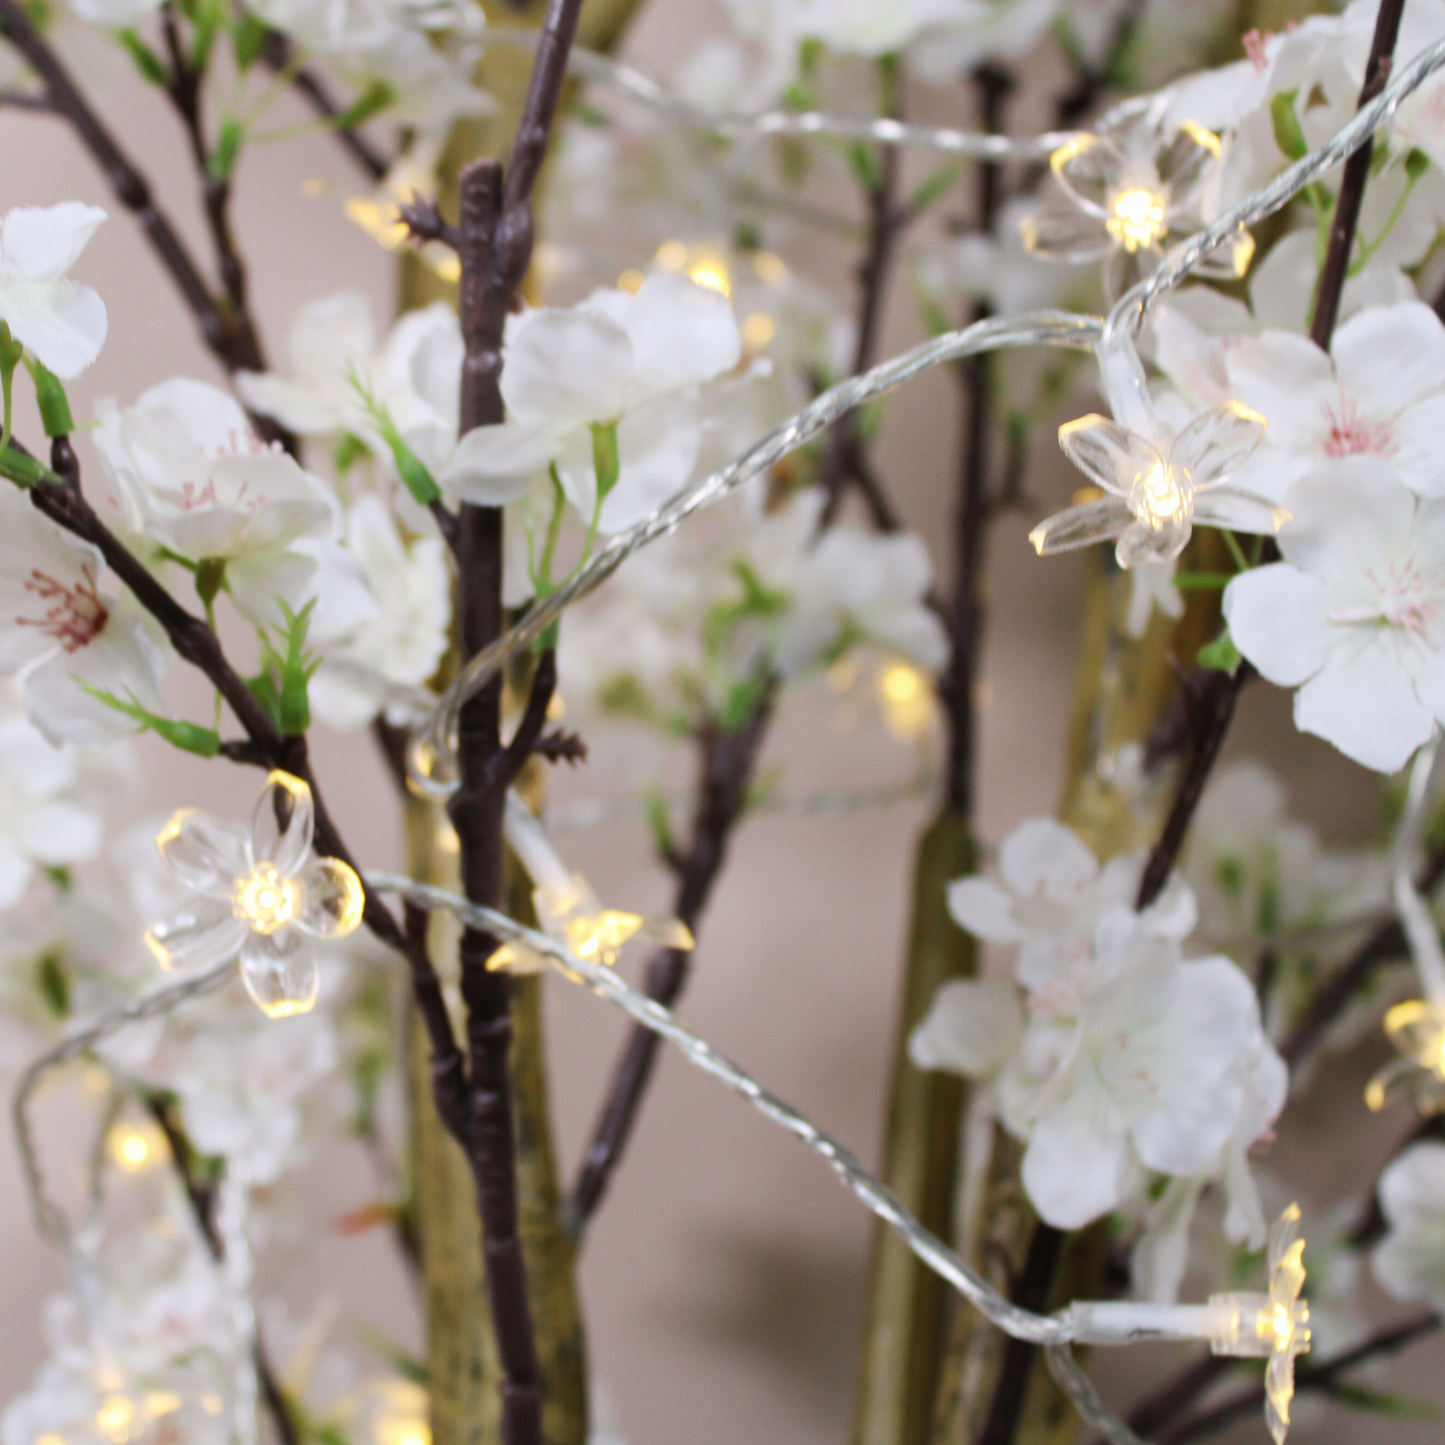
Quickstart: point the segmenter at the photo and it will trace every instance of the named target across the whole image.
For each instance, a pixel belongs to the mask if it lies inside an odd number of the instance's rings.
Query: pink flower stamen
[[[1337,458],[1366,454],[1391,457],[1397,449],[1392,426],[1387,422],[1372,422],[1361,414],[1358,404],[1344,393],[1342,388],[1337,409],[1326,403],[1322,409],[1329,428],[1323,447],[1326,457]]]
[[[1339,624],[1382,622],[1402,631],[1412,639],[1424,641],[1436,634],[1441,615],[1441,588],[1423,577],[1415,566],[1415,558],[1411,556],[1401,563],[1393,564],[1387,577],[1382,580],[1371,568],[1364,576],[1378,591],[1378,601],[1373,604],[1333,609],[1328,615],[1329,621]]]
[[[24,584],[24,588],[52,606],[39,618],[17,617],[16,625],[35,627],[60,642],[65,651],[72,654],[89,645],[105,626],[109,613],[98,592],[95,576],[90,563],[81,566],[81,579],[70,587],[36,568]]]

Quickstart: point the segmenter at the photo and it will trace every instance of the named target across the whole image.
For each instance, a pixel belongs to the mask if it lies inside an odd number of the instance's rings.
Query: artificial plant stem
[[[1167,882],[1232,719],[1237,698],[1245,683],[1256,673],[1247,662],[1242,662],[1231,676],[1209,688],[1196,721],[1196,748],[1181,778],[1165,827],[1148,859],[1135,905],[1142,910],[1155,900]],[[1337,319],[1373,149],[1368,143],[1353,153],[1344,167],[1339,195],[1315,300],[1311,339],[1327,353]],[[1358,105],[1366,105],[1382,90],[1390,74],[1404,0],[1381,0]]]
[[[701,768],[697,808],[688,845],[674,861],[678,881],[673,914],[695,932],[726,859],[733,830],[743,814],[761,746],[771,718],[776,688],[770,683],[739,728],[727,730],[712,724],[699,737]],[[599,1114],[569,1204],[569,1221],[575,1238],[580,1238],[622,1158],[655,1064],[659,1035],[638,1025],[628,1037]],[[680,949],[661,949],[649,961],[645,984],[647,996],[669,1008],[687,983],[691,954]]]
[[[345,112],[319,77],[306,66],[295,67],[295,50],[289,38],[280,31],[269,30],[260,52],[260,60],[277,75],[290,70],[292,87],[319,118],[327,122],[329,128],[366,178],[373,183],[383,181],[389,169],[388,159],[357,130],[337,123]]]
[[[1311,339],[1323,350],[1328,351],[1338,315],[1343,288],[1347,278],[1363,195],[1372,163],[1375,146],[1366,143],[1347,159],[1342,171],[1340,188],[1321,272],[1311,328]],[[1388,83],[1405,0],[1381,0],[1357,109],[1372,101]]]
[[[204,621],[188,613],[109,530],[80,493],[78,468],[71,482],[42,480],[27,490],[32,504],[58,525],[97,548],[113,572],[129,588],[139,604],[160,624],[177,654],[204,674],[224,697],[246,733],[253,752],[244,760],[284,769],[305,780],[311,788],[316,811],[316,845],[319,853],[356,865],[331,817],[311,768],[305,736],[282,736],[226,657],[217,636]],[[434,1054],[433,1069],[438,1108],[450,1127],[464,1138],[468,1128],[465,1104],[465,1072],[438,981],[425,953],[410,946],[395,918],[370,889],[365,891],[363,920],[379,939],[408,959],[419,1010],[426,1023]]]
[[[480,1213],[488,1301],[502,1374],[502,1437],[507,1445],[541,1445],[541,1379],[518,1224],[516,1157],[510,1066],[512,982],[509,974],[486,967],[499,942],[486,931],[467,927],[460,943],[460,990],[466,1010],[473,1132],[471,1158]],[[460,432],[502,421],[504,415],[497,383],[500,370],[500,334],[492,329],[487,299],[502,212],[502,175],[499,163],[485,159],[466,167],[460,178],[460,320],[465,349],[461,382]],[[502,677],[498,676],[464,705],[457,724],[460,785],[447,808],[459,839],[462,884],[469,901],[500,909],[506,906],[503,830],[506,784],[500,774]],[[504,623],[502,603],[503,518],[500,508],[463,505],[458,532],[458,619],[463,658],[470,658],[500,635]]]
[[[122,149],[76,85],[62,61],[31,23],[20,0],[0,0],[0,33],[21,52],[43,84],[56,111],[64,116],[101,170],[118,201],[133,213],[197,322],[207,346],[229,372],[250,364],[238,350],[238,333],[232,320],[216,301],[207,282],[169,218],[154,201],[148,181]]]

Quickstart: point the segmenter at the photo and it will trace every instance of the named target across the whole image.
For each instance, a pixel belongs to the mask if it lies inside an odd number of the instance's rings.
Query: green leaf
[[[30,373],[35,389],[37,402],[46,436],[52,438],[70,435],[75,429],[65,390],[60,380],[36,359],[27,356],[25,363]]]
[[[413,1383],[425,1386],[428,1381],[428,1373],[426,1365],[379,1332],[364,1324],[357,1327],[357,1332],[365,1345],[381,1358],[389,1362],[405,1378]]]
[[[860,141],[851,143],[847,149],[848,158],[855,176],[862,187],[870,193],[877,193],[883,185],[882,167],[877,153],[871,145]]]
[[[1428,156],[1418,148],[1413,148],[1407,153],[1404,164],[1408,179],[1412,184],[1420,179],[1430,167],[1430,161]]]
[[[1222,590],[1232,580],[1235,574],[1205,573],[1177,573],[1173,580],[1173,586],[1180,591],[1193,591]]]
[[[1243,659],[1233,642],[1227,626],[1215,640],[1199,649],[1197,660],[1201,666],[1233,675]]]
[[[719,724],[724,731],[735,731],[744,725],[761,697],[766,683],[765,675],[757,675],[751,678],[734,681],[729,688],[719,716]]]
[[[616,484],[620,475],[620,460],[616,422],[600,423],[590,423],[593,445],[593,462],[597,488],[597,503],[599,507]]]
[[[238,70],[244,75],[256,61],[264,46],[270,28],[254,15],[247,12],[233,25],[232,34],[233,50]]]
[[[1440,1418],[1441,1411],[1434,1403],[1395,1393],[1371,1390],[1360,1386],[1332,1381],[1326,1388],[1329,1396],[1355,1408],[1381,1413],[1394,1418],[1432,1420]]]
[[[285,651],[278,648],[266,631],[260,633],[261,672],[247,681],[247,686],[284,736],[303,735],[310,727],[309,683],[321,660],[306,651],[306,640],[316,601],[314,597],[297,613],[278,600],[284,625],[272,629]]]
[[[339,129],[351,129],[359,126],[390,106],[396,97],[392,87],[381,81],[374,81],[351,105],[337,117],[334,124]]]
[[[370,389],[353,367],[348,378],[390,451],[398,474],[413,496],[423,506],[429,506],[442,498],[440,488],[426,466],[407,445],[386,407],[377,402]]]
[[[676,842],[665,797],[660,790],[654,788],[645,796],[644,803],[647,821],[657,855],[664,860],[672,858],[676,855]]]
[[[212,179],[222,181],[230,179],[240,152],[245,136],[245,126],[239,119],[229,118],[222,123],[215,148],[208,161],[207,170]]]
[[[164,88],[169,80],[169,70],[160,58],[140,37],[135,30],[127,28],[118,32],[118,37],[143,77],[148,83]]]
[[[1294,90],[1276,95],[1270,100],[1270,114],[1276,143],[1282,153],[1290,160],[1297,160],[1308,154],[1309,147],[1298,118],[1295,107],[1298,91]]]
[[[34,980],[38,992],[51,1012],[58,1018],[67,1017],[70,1011],[70,977],[60,956],[55,951],[46,951],[36,960]]]
[[[916,188],[910,200],[909,210],[916,213],[926,211],[952,189],[966,168],[966,162],[956,159],[941,165]]]
[[[208,758],[216,757],[221,741],[217,732],[188,722],[160,717],[133,701],[126,701],[105,690],[80,681],[82,690],[105,705],[133,719],[145,730],[153,731],[179,749]]]

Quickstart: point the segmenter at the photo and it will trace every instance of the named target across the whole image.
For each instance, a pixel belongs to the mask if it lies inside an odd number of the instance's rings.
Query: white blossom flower
[[[297,612],[308,597],[317,569],[317,558],[294,544],[329,540],[336,526],[336,505],[326,486],[280,449],[260,442],[235,399],[204,383],[177,378],[147,390],[135,406],[121,411],[113,402],[101,403],[94,441],[117,493],[128,529],[182,559],[225,563],[225,584],[237,608],[261,626],[278,620],[278,598]]]
[[[136,732],[136,723],[85,691],[88,687],[140,705],[159,716],[170,713],[157,688],[164,658],[132,605],[116,596],[98,551],[64,532],[37,511],[16,487],[0,487],[0,674],[18,675],[27,716],[51,742],[104,743]]]
[[[1410,1146],[1381,1173],[1378,1188],[1380,1206],[1389,1227],[1385,1236],[1375,1247],[1371,1256],[1372,1271],[1381,1286],[1397,1300],[1425,1300],[1437,1311],[1445,1314],[1445,1145],[1435,1141],[1420,1141]]]
[[[1445,497],[1445,469],[1439,465],[1439,439],[1445,431],[1445,324],[1422,302],[1412,301],[1361,310],[1334,331],[1328,356],[1306,337],[1275,330],[1236,340],[1223,355],[1231,394],[1270,418],[1267,439],[1235,479],[1244,488],[1281,502],[1292,483],[1323,461],[1358,456],[1387,460],[1411,488],[1424,497]]]
[[[80,202],[67,202],[49,207],[18,207],[0,217],[0,318],[41,363],[61,378],[74,378],[96,359],[106,338],[107,314],[98,292],[65,276],[108,213]]]
[[[1224,592],[1223,609],[1236,647],[1270,682],[1295,689],[1295,726],[1321,736],[1362,765],[1387,773],[1399,769],[1445,716],[1445,503],[1415,497],[1390,465],[1365,456],[1324,463],[1298,480],[1287,496],[1294,517],[1279,533],[1283,561],[1236,575]]]
[[[1029,536],[1040,556],[1117,538],[1116,559],[1125,570],[1143,561],[1167,562],[1184,551],[1196,522],[1247,532],[1274,533],[1287,513],[1252,493],[1221,483],[1241,467],[1265,435],[1265,419],[1237,401],[1229,401],[1196,416],[1176,433],[1163,418],[1151,418],[1136,430],[1094,413],[1060,427],[1059,442],[1069,459],[1107,494],[1104,498],[1068,508],[1042,522]]]
[[[54,748],[23,716],[11,715],[0,718],[0,910],[17,903],[37,867],[67,865],[93,856],[101,845],[101,821],[72,797],[82,773],[75,752]]]
[[[281,771],[272,771],[258,801],[250,828],[191,809],[178,810],[158,837],[156,846],[169,871],[195,895],[150,928],[145,940],[164,968],[191,971],[213,966],[239,953],[242,978],[255,1003],[271,1017],[307,1012],[315,1003],[319,981],[312,940],[343,937],[358,927],[365,897],[355,872],[340,859],[315,856],[312,848],[315,814],[311,790],[305,782]]]
[[[694,467],[700,441],[694,389],[737,365],[742,342],[726,296],[664,271],[649,278],[636,295],[600,289],[579,306],[529,311],[509,322],[501,384],[510,420],[468,432],[437,480],[467,501],[496,506],[520,497],[533,476],[554,465],[568,498],[588,522],[598,505],[592,427],[616,424],[620,469],[614,486],[602,501],[597,525],[606,534],[624,529],[682,487]]]
[[[363,495],[347,511],[346,549],[359,561],[379,611],[374,619],[362,623],[341,645],[323,650],[321,666],[310,682],[309,697],[316,714],[336,728],[363,726],[382,711],[396,725],[415,716],[414,692],[433,675],[447,647],[451,610],[451,584],[443,542],[436,538],[403,539],[382,501]]]

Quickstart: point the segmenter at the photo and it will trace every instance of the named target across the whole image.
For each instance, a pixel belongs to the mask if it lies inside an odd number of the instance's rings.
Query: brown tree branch
[[[688,845],[671,860],[679,878],[673,913],[695,933],[727,855],[733,831],[742,817],[776,696],[776,683],[771,681],[741,727],[730,731],[711,725],[700,735],[701,769],[697,808]],[[623,1156],[655,1065],[660,1037],[650,1030],[634,1026],[617,1064],[568,1203],[569,1225],[575,1237],[581,1237]],[[648,997],[666,1007],[672,1005],[687,983],[692,954],[678,949],[661,949],[649,960],[644,987]]]

